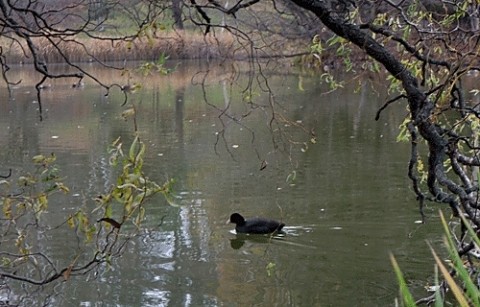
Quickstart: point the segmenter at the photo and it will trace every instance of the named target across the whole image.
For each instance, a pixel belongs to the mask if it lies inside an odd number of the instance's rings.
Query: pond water
[[[394,254],[417,295],[422,294],[424,285],[433,275],[432,261],[425,240],[440,240],[433,207],[427,225],[415,223],[421,218],[407,176],[409,145],[396,142],[398,127],[405,115],[405,105],[393,105],[383,113],[379,121],[373,119],[387,96],[372,89],[370,81],[347,81],[344,87],[332,93],[319,77],[278,67],[267,71],[268,81],[252,75],[244,63],[211,65],[192,63],[170,63],[175,70],[167,77],[153,73],[144,78],[138,74],[127,76],[119,72],[90,67],[102,80],[116,80],[120,84],[140,82],[142,89],[130,95],[130,101],[135,104],[139,134],[147,146],[145,170],[149,177],[160,182],[174,177],[176,206],[172,206],[160,197],[149,204],[148,223],[162,225],[128,246],[125,255],[99,276],[75,277],[56,286],[56,296],[48,303],[53,306],[392,306],[399,289],[389,259],[389,252]],[[124,120],[121,115],[129,106],[122,106],[123,94],[115,90],[106,98],[104,90],[87,81],[81,88],[72,88],[71,80],[54,82],[42,94],[43,120],[39,121],[34,83],[37,79],[30,66],[12,69],[14,78],[24,81],[13,89],[13,100],[4,88],[0,95],[0,172],[6,172],[11,167],[14,176],[31,167],[31,156],[54,152],[65,183],[72,190],[68,198],[49,204],[52,220],[85,204],[112,184],[113,176],[109,170],[107,148],[120,135],[126,143],[134,137],[132,119]],[[286,222],[285,236],[272,239],[260,236],[237,236],[225,222],[233,211],[248,216],[266,216]],[[48,249],[53,258],[71,257],[63,245],[69,239],[55,238]],[[244,91],[250,82],[253,89],[250,93]],[[267,87],[275,94],[268,96]]]

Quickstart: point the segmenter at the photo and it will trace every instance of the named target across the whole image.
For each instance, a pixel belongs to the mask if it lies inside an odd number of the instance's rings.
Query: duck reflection
[[[286,235],[283,233],[278,233],[274,235],[256,235],[238,233],[235,238],[231,239],[230,240],[230,244],[233,249],[238,249],[242,248],[247,241],[250,242],[257,244],[259,243],[261,244],[265,244],[272,243],[272,240],[281,240]]]

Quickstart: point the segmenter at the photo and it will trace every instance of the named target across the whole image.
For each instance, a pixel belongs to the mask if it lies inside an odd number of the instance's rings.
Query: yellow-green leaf
[[[70,192],[69,188],[62,183],[61,182],[57,182],[56,185],[57,188],[66,194]]]
[[[139,141],[139,137],[137,136],[136,136],[133,141],[130,147],[129,152],[129,157],[131,161],[134,161],[135,155],[136,150],[137,152],[137,146]]]
[[[73,229],[75,226],[75,220],[73,216],[71,214],[67,220],[67,223],[69,227]]]
[[[270,276],[272,275],[275,269],[276,265],[275,263],[269,262],[266,266],[267,275]]]
[[[121,117],[122,115],[122,118],[126,119],[130,117],[133,117],[135,114],[135,110],[134,108],[130,108],[122,112]]]
[[[11,219],[12,217],[12,200],[9,198],[5,198],[3,204],[3,211],[4,215],[7,219]]]
[[[37,155],[32,158],[32,159],[34,163],[39,164],[44,162],[45,158],[45,156],[43,155]]]

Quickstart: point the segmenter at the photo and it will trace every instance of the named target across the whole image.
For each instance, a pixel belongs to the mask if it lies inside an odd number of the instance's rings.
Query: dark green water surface
[[[386,110],[378,122],[373,119],[387,95],[376,93],[368,84],[346,83],[345,87],[333,93],[315,77],[308,77],[296,72],[273,71],[267,82],[254,78],[252,92],[243,92],[249,82],[248,71],[233,75],[224,67],[208,67],[181,63],[171,75],[129,79],[118,72],[96,71],[103,78],[117,78],[119,83],[142,82],[142,89],[129,97],[136,107],[138,131],[147,145],[145,172],[159,182],[175,177],[176,206],[170,206],[160,197],[149,203],[147,225],[158,224],[163,217],[163,225],[130,245],[112,269],[97,276],[77,277],[58,286],[58,296],[51,302],[52,306],[392,306],[398,289],[388,254],[394,253],[417,295],[433,273],[432,261],[425,240],[438,240],[439,233],[434,218],[425,226],[414,223],[421,218],[407,176],[409,145],[396,142],[398,127],[406,114],[404,105],[394,105]],[[72,193],[65,201],[50,203],[52,224],[64,214],[84,204],[112,185],[113,176],[108,166],[107,146],[120,135],[127,142],[132,139],[133,122],[122,118],[123,95],[116,89],[106,98],[103,90],[87,81],[83,88],[72,88],[69,81],[55,83],[43,92],[44,119],[39,122],[31,68],[23,66],[17,76],[25,81],[13,89],[13,99],[9,99],[6,89],[1,91],[0,112],[0,172],[12,168],[15,175],[30,167],[31,156],[55,152],[59,166]],[[237,237],[225,222],[233,211],[248,216],[267,216],[287,223],[285,236],[271,240],[264,237]],[[54,238],[45,248],[53,257],[71,259],[68,238]],[[265,91],[267,86],[276,94],[270,97]],[[314,131],[316,139],[312,143],[310,131]]]

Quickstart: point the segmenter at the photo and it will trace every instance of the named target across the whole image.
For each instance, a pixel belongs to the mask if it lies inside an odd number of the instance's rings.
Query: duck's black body
[[[259,217],[255,218],[245,219],[238,213],[233,213],[230,217],[230,222],[236,224],[235,229],[237,233],[262,234],[269,234],[275,232],[280,232],[285,225],[284,223],[281,223],[274,220]]]

